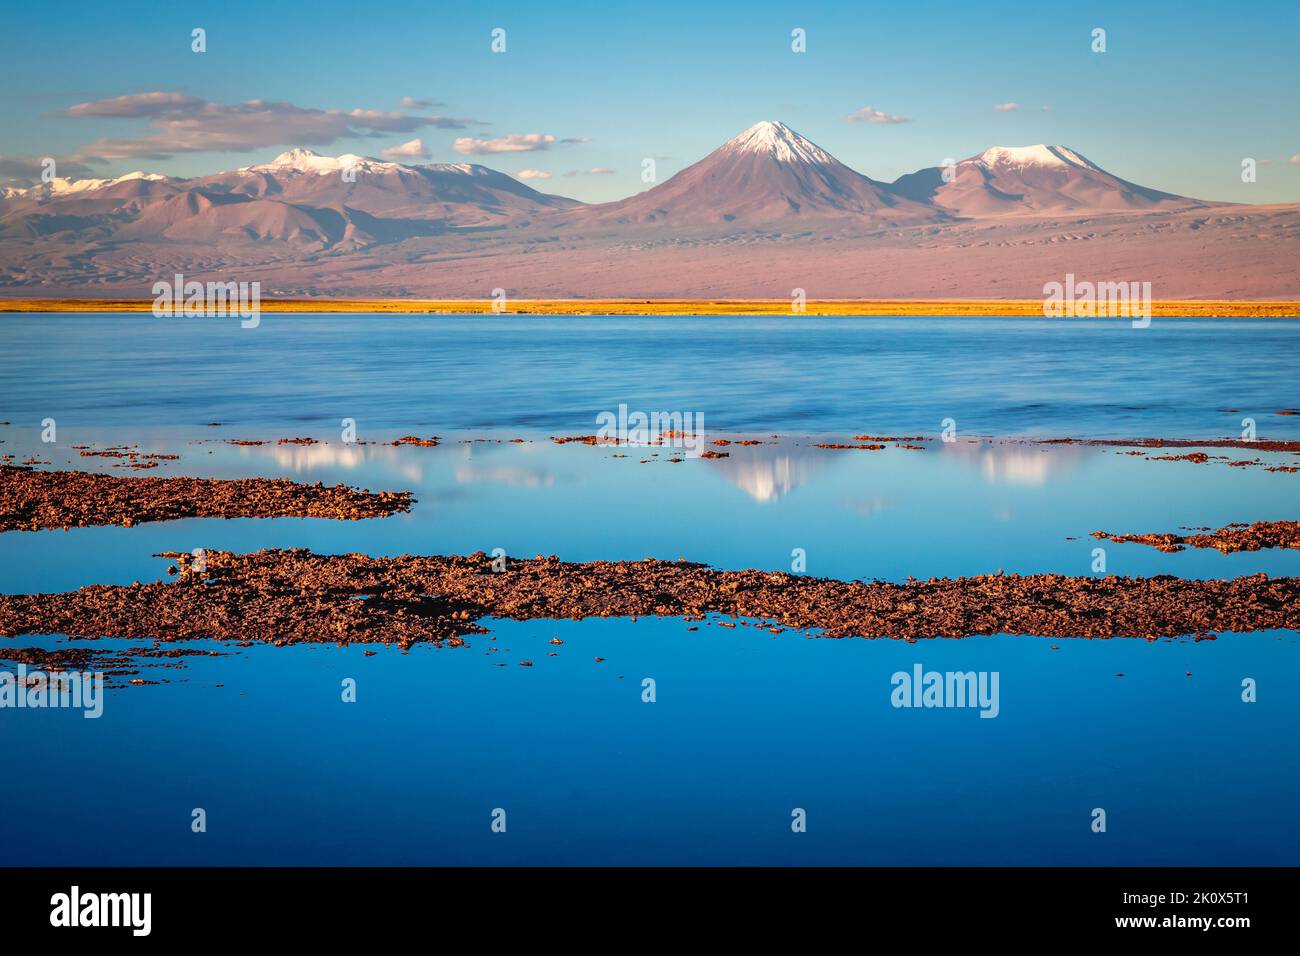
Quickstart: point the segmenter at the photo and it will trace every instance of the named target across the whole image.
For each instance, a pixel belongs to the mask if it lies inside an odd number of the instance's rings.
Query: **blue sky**
[[[551,175],[528,180],[537,188],[598,202],[639,192],[641,158],[657,157],[661,180],[760,119],[780,119],[861,172],[882,180],[998,145],[1065,143],[1117,175],[1158,188],[1205,198],[1252,202],[1300,202],[1300,118],[1300,3],[998,4],[747,3],[726,6],[675,2],[640,4],[317,3],[187,4],[185,9],[79,3],[11,6],[0,42],[0,70],[7,94],[0,105],[0,174],[36,157],[81,158],[94,176],[140,169],[190,176],[265,161],[301,140],[301,123],[328,141],[309,144],[319,152],[375,155],[418,137],[434,162],[474,161],[514,174],[526,169]],[[63,115],[73,105],[153,92],[182,94],[183,107],[153,147],[142,146],[158,116],[136,108],[126,117]],[[257,99],[274,102],[258,128],[244,129],[234,105]],[[536,134],[546,148],[520,152],[489,152],[510,135]],[[907,122],[846,122],[844,117],[867,106]],[[339,111],[378,111],[377,129],[348,123]],[[1264,161],[1253,185],[1240,181],[1243,157]],[[207,29],[207,53],[190,52],[190,30]],[[204,124],[219,126],[218,150],[190,151],[213,133]],[[1107,53],[1090,51],[1092,28],[1106,29]],[[492,54],[490,31],[505,28],[507,53]],[[791,53],[790,32],[807,30],[807,53]],[[456,139],[482,140],[477,152],[456,151]],[[403,97],[435,101],[435,106],[403,107]],[[441,127],[401,117],[445,116]]]

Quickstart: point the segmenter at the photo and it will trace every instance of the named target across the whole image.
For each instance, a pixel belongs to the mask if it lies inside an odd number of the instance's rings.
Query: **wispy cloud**
[[[385,148],[382,152],[383,158],[394,159],[428,159],[430,154],[420,138],[416,138],[397,146]]]
[[[460,137],[454,141],[453,148],[456,152],[464,154],[489,154],[536,151],[546,150],[556,143],[570,143],[585,142],[587,138],[573,138],[560,140],[552,134],[530,133],[526,134],[510,134],[494,139],[486,139],[471,137]]]
[[[997,111],[1006,112],[1018,111],[1020,107],[1018,103],[1012,102],[1006,102],[993,105],[993,109]]]
[[[380,136],[395,133],[409,133],[425,127],[465,129],[478,121],[435,115],[418,115],[369,109],[327,110],[301,107],[287,102],[256,99],[236,104],[218,104],[175,92],[154,91],[77,104],[62,112],[70,118],[124,118],[148,119],[155,132],[136,138],[101,138],[81,150],[85,157],[106,160],[142,157],[164,159],[178,153],[214,151],[243,152],[276,145],[324,146],[343,138]]]
[[[605,167],[596,166],[585,170],[572,170],[562,174],[566,177],[573,177],[583,175],[612,175],[615,170]]]
[[[865,106],[842,118],[848,122],[861,122],[877,124],[896,124],[909,122],[912,117],[903,115],[893,115],[869,106]]]
[[[1297,154],[1290,157],[1288,161],[1289,164],[1300,165],[1300,154]]]
[[[408,109],[429,109],[434,107],[443,105],[441,102],[429,99],[406,96],[399,101],[401,106]]]
[[[548,179],[552,178],[551,172],[533,169],[523,169],[515,173],[516,177],[522,179]]]
[[[76,104],[63,111],[63,115],[71,117],[100,117],[137,118],[189,113],[199,110],[205,105],[203,100],[177,92],[156,91],[122,96]]]

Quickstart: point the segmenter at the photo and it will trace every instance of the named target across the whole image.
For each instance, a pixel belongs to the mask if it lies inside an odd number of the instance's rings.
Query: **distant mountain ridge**
[[[577,205],[573,200],[541,193],[505,174],[474,164],[407,165],[355,156],[325,157],[307,149],[293,149],[270,162],[187,180],[136,173],[113,180],[56,181],[12,193],[0,200],[0,239],[57,236],[73,241],[112,238],[116,241],[206,241],[215,243],[279,241],[322,248],[359,247],[465,227],[487,227],[528,220],[545,211]]]
[[[348,217],[348,209],[375,216],[438,221],[449,227],[497,224],[564,210],[566,222],[613,225],[671,224],[739,229],[794,220],[849,220],[863,226],[896,226],[991,215],[1036,214],[1078,210],[1113,211],[1210,204],[1134,184],[1113,175],[1065,146],[993,147],[950,166],[923,169],[886,184],[855,171],[783,123],[762,120],[661,184],[622,200],[592,205],[538,191],[508,175],[477,164],[406,164],[349,154],[329,158],[304,147],[287,150],[271,161],[188,180],[137,171],[115,179],[66,180],[0,191],[0,235],[32,234],[84,224],[86,218],[104,226],[103,214],[134,221],[148,202],[196,191],[200,197],[150,217],[133,234],[145,235],[154,227],[165,235],[178,219],[203,218],[227,196],[306,204]],[[233,220],[250,225],[250,238],[287,238],[278,231],[257,229],[262,216],[284,217],[285,211],[249,207],[237,215],[211,216],[215,240]],[[67,200],[95,200],[71,208],[73,219],[49,219]],[[202,232],[202,224],[191,224],[186,230]]]
[[[561,297],[655,294],[789,294],[789,287],[819,285],[841,296],[1007,294],[1027,295],[1068,271],[1084,275],[1092,262],[1110,273],[1139,263],[1189,289],[1221,289],[1233,296],[1258,284],[1272,295],[1292,293],[1294,269],[1283,262],[1297,236],[1298,206],[1261,207],[1200,201],[1128,182],[1064,145],[993,147],[967,159],[910,173],[888,184],[856,171],[781,122],[760,121],[660,184],[616,202],[588,204],[538,191],[515,177],[478,164],[410,164],[349,154],[330,157],[300,147],[239,169],[186,179],[140,171],[112,179],[68,180],[0,190],[0,294],[136,290],[172,273],[265,275],[268,294],[476,294],[512,284]]]

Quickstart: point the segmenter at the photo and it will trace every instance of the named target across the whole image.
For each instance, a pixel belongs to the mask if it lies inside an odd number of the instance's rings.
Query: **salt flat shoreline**
[[[983,317],[996,318],[1043,317],[1044,305],[1042,299],[838,299],[808,300],[802,311],[793,312],[790,299],[509,299],[495,308],[492,299],[335,299],[265,298],[260,303],[261,311],[271,313],[345,314],[532,315],[579,316],[778,316],[796,318],[807,316],[874,317]],[[1161,318],[1300,318],[1300,300],[1169,299],[1152,301],[1152,316]],[[154,299],[0,298],[0,313],[151,313]]]

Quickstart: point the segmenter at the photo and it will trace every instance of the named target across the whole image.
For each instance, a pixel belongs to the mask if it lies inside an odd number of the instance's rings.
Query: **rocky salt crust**
[[[1274,440],[1262,439],[1252,440],[1220,438],[1216,439],[1170,439],[1156,438],[1134,439],[1100,439],[1055,438],[1032,440],[1038,444],[1052,445],[1071,444],[1106,447],[1153,448],[1238,448],[1266,452],[1300,452],[1300,440]]]
[[[411,509],[410,492],[372,492],[340,486],[308,485],[281,478],[216,479],[180,477],[124,477],[77,471],[37,471],[26,467],[0,465],[0,531],[115,525],[131,526],[141,522],[197,517],[301,517],[351,519],[382,517]]]
[[[1243,523],[1233,524],[1207,534],[1181,535],[1172,533],[1114,534],[1102,531],[1093,532],[1092,537],[1119,543],[1138,542],[1168,553],[1180,552],[1187,547],[1217,549],[1223,554],[1274,548],[1300,549],[1300,521],[1270,521],[1247,525]]]
[[[820,636],[915,639],[1004,634],[1065,638],[1161,637],[1300,628],[1300,578],[1270,578],[1261,574],[1230,580],[1187,580],[1166,576],[1148,578],[991,575],[901,583],[842,581],[755,570],[722,571],[683,561],[565,563],[552,556],[508,561],[505,571],[495,572],[489,555],[370,557],[358,554],[323,556],[304,550],[267,550],[249,554],[209,551],[200,572],[187,553],[167,552],[176,581],[120,586],[92,586],[64,594],[0,595],[0,635],[61,634],[74,638],[115,637],[165,642],[208,639],[271,643],[382,643],[460,646],[488,630],[476,622],[489,617],[525,620],[659,616],[699,621],[716,614],[773,629],[792,628]]]

